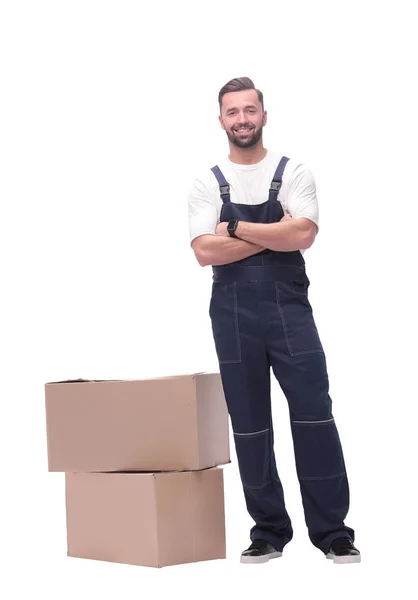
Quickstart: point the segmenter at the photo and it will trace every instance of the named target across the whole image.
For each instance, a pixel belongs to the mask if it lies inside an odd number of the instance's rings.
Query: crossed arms
[[[286,214],[279,223],[263,224],[240,221],[236,230],[236,235],[241,239],[236,239],[229,236],[226,222],[219,223],[216,228],[216,234],[205,234],[195,238],[191,244],[198,262],[201,266],[226,264],[246,258],[267,249],[285,252],[308,249],[314,242],[317,232],[317,225],[309,219],[305,218],[293,219]]]

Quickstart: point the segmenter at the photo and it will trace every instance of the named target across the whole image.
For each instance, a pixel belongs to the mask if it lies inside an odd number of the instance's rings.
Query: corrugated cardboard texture
[[[47,428],[48,458],[48,471],[88,472],[197,470],[230,462],[228,432],[228,415],[219,373],[189,375],[133,381],[99,381],[51,383],[45,385]]]
[[[223,471],[216,468],[201,471],[151,474],[135,473],[66,473],[66,486],[68,551],[68,556],[137,565],[157,567],[215,559],[226,558]]]
[[[221,558],[225,558],[225,522],[223,473],[221,469],[208,470],[185,473],[161,474],[157,475],[156,482],[157,491],[156,495],[159,532],[159,556],[161,565],[183,563]]]
[[[156,491],[158,526],[159,565],[177,564],[193,562],[197,560],[194,544],[194,507],[189,473],[170,473],[166,474],[157,474],[156,479]]]
[[[136,476],[132,474],[66,473],[66,499],[68,556],[87,558],[121,563],[154,566],[158,563],[157,519],[154,479],[152,476]]]
[[[193,504],[194,526],[194,549],[196,557],[200,560],[208,560],[226,557],[224,488],[223,473],[223,469],[209,469],[211,470],[198,472],[190,474],[191,496]],[[204,514],[205,518],[200,517]]]

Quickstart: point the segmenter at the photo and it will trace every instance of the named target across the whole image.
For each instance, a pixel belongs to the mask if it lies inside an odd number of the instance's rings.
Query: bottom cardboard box
[[[159,567],[208,560],[226,558],[223,470],[218,467],[197,471],[147,473],[130,472],[108,473],[66,473],[66,503],[68,556],[144,566]]]

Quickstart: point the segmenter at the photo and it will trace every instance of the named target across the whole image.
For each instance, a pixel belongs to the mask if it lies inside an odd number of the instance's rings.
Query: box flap
[[[213,373],[203,372],[197,372],[199,373],[172,375],[167,376],[151,377],[136,379],[95,379],[93,380],[81,378],[64,380],[48,382],[44,385],[64,384],[71,383],[98,383],[119,381],[130,382],[144,381],[159,380],[169,379],[186,378],[191,378],[193,379],[202,375],[214,374]]]
[[[171,380],[125,381],[104,381],[68,380],[68,382],[46,385],[45,390],[48,452],[48,467],[50,471],[82,471],[86,472],[125,471],[160,471],[178,469],[199,469],[199,461],[196,420],[195,384],[191,378],[178,378]],[[216,465],[214,460],[210,466]]]
[[[72,379],[59,381],[50,382],[48,382],[44,385],[64,384],[69,383],[95,383],[111,381],[124,381],[122,380],[91,380],[80,378],[76,379]]]

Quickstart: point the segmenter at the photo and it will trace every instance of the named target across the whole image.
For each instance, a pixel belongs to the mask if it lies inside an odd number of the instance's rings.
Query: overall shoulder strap
[[[220,189],[220,195],[223,203],[227,203],[231,201],[230,198],[230,187],[219,167],[217,165],[210,169],[214,174],[218,182]]]
[[[269,201],[277,200],[278,194],[280,190],[282,183],[282,178],[285,166],[290,158],[283,156],[279,163],[274,175],[273,179],[270,185],[269,196]]]

